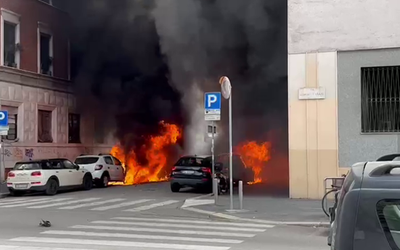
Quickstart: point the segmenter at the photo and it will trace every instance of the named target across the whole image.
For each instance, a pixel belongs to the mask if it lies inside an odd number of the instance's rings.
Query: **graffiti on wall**
[[[28,160],[32,161],[30,160],[33,160],[34,154],[34,149],[32,148],[25,148],[25,156]]]
[[[23,160],[23,152],[20,148],[17,147],[13,148],[13,150],[12,155],[14,156],[14,160],[16,161],[20,161]]]
[[[7,148],[4,150],[4,154],[6,158],[7,156],[9,159],[12,155],[12,152],[8,149]]]

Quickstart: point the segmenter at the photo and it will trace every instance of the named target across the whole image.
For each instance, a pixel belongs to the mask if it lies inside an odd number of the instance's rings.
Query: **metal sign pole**
[[[212,161],[212,180],[216,179],[215,178],[215,165],[214,143],[215,138],[214,129],[214,121],[212,121],[211,124],[212,141],[211,145]],[[217,190],[217,187],[213,187],[213,190],[215,198],[216,198],[216,194],[215,190]],[[215,183],[213,180],[213,185],[215,185]]]
[[[233,210],[233,177],[232,156],[233,155],[232,148],[232,91],[232,87],[229,78],[225,76],[224,76],[220,78],[219,82],[221,86],[221,92],[225,99],[229,99],[229,177],[230,183],[229,187],[230,191],[230,210]]]
[[[230,185],[230,210],[233,210],[233,178],[232,159],[232,154],[233,156],[232,147],[232,92],[230,93],[229,104],[229,167]]]

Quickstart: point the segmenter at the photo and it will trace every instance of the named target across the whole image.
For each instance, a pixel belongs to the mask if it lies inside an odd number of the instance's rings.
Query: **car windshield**
[[[97,162],[99,158],[100,157],[80,157],[75,160],[75,163],[79,165],[80,164],[92,164]]]
[[[32,163],[16,163],[13,169],[14,170],[37,170],[42,169],[41,164],[36,162]]]

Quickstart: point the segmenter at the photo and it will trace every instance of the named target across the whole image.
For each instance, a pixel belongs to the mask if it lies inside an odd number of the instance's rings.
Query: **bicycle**
[[[337,206],[338,200],[339,191],[341,190],[343,183],[343,182],[346,177],[346,175],[342,175],[343,180],[340,182],[338,183],[336,180],[331,186],[331,190],[330,190],[327,192],[326,192],[321,201],[322,210],[326,216],[331,218],[331,223],[335,218],[335,210]],[[328,209],[327,204],[327,200],[328,196],[332,193],[335,193],[334,200],[334,205]],[[340,184],[338,185],[333,185],[335,184]]]
[[[334,208],[337,202],[337,195],[340,190],[340,187],[335,187],[337,186],[332,185],[332,189],[330,191],[326,192],[321,201],[321,203],[322,209],[324,213],[327,217],[331,217],[331,211],[328,211],[328,210],[325,204],[327,204],[327,202],[326,202],[328,197],[331,193],[335,193],[335,203]]]

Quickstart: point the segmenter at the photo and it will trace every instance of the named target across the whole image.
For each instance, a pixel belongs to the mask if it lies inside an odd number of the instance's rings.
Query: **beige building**
[[[323,181],[325,177],[337,177],[346,172],[351,165],[359,161],[374,160],[385,154],[398,153],[400,148],[400,121],[397,117],[400,111],[400,81],[398,73],[400,69],[400,31],[392,26],[399,21],[400,2],[393,0],[372,1],[374,0],[334,1],[289,0],[288,11],[289,20],[288,37],[288,75],[289,131],[290,198],[321,198],[324,192]]]

